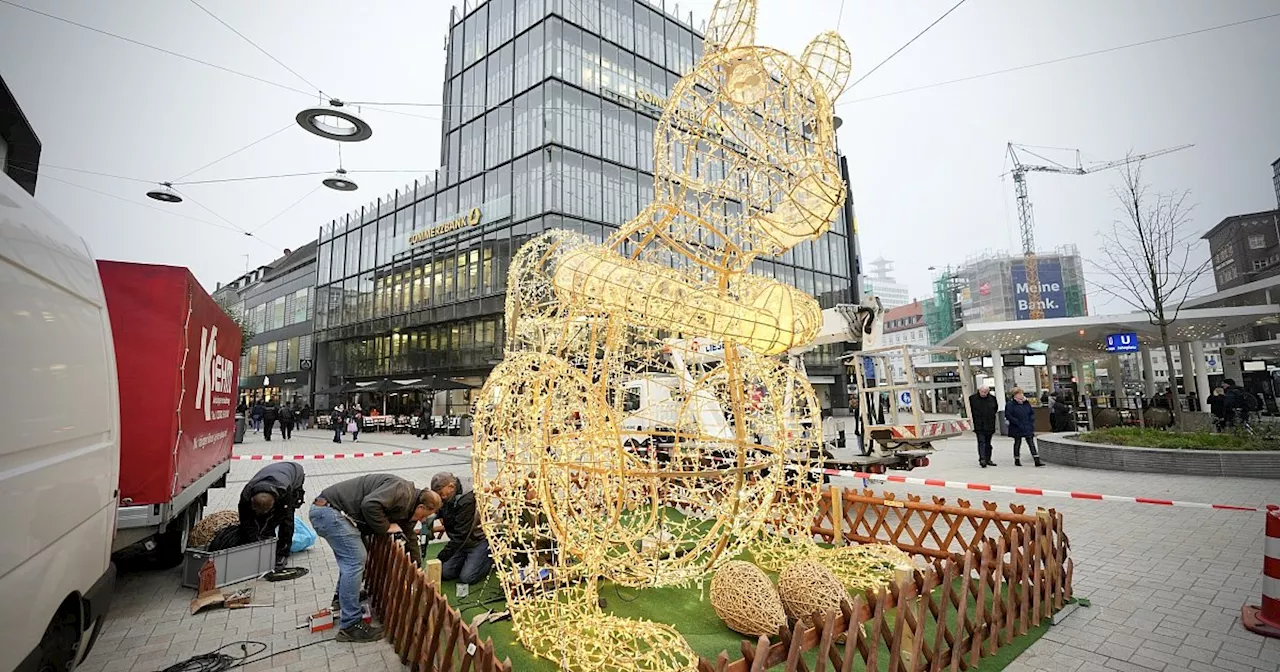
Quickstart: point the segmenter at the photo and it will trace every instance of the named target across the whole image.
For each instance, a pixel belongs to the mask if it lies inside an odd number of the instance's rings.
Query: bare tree
[[[1176,389],[1168,327],[1175,321],[1193,286],[1210,269],[1210,259],[1194,261],[1197,234],[1189,230],[1191,210],[1195,207],[1188,203],[1190,191],[1155,192],[1143,180],[1141,159],[1118,167],[1123,183],[1111,189],[1125,216],[1114,222],[1110,232],[1103,235],[1102,263],[1092,263],[1108,280],[1096,284],[1106,293],[1146,314],[1151,324],[1158,327],[1169,372],[1170,389]],[[1180,425],[1179,405],[1175,399],[1171,407],[1175,422]]]

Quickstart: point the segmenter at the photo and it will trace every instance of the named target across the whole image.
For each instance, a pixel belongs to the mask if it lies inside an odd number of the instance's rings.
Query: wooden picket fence
[[[491,639],[482,640],[479,635],[448,602],[437,585],[428,580],[427,574],[413,563],[402,546],[387,536],[378,536],[372,541],[365,576],[365,581],[373,609],[379,616],[386,630],[386,638],[400,657],[400,662],[416,672],[512,672],[510,660],[498,661]]]
[[[1051,509],[1029,514],[1017,504],[1004,511],[989,501],[976,508],[962,498],[954,506],[935,496],[928,502],[909,494],[904,501],[891,494],[833,487],[825,494],[812,527],[814,535],[831,543],[889,543],[927,561],[927,567],[894,585],[851,597],[838,611],[813,615],[812,620],[781,629],[774,639],[743,640],[739,659],[723,652],[714,660],[700,659],[699,672],[763,672],[780,666],[787,672],[866,670],[880,672],[928,672],[968,670],[1063,607],[1072,596],[1072,563],[1061,514]],[[382,537],[373,539],[365,578],[374,609],[386,627],[388,639],[403,663],[416,672],[511,672],[510,659],[499,662],[491,640],[481,638],[395,540]],[[817,659],[812,668],[805,656]]]
[[[996,503],[983,501],[979,509],[965,499],[958,499],[956,505],[949,505],[945,498],[933,496],[930,501],[909,493],[900,501],[894,493],[885,492],[878,496],[872,491],[832,486],[821,499],[812,529],[813,533],[828,542],[839,544],[885,543],[894,545],[906,552],[929,559],[940,572],[941,561],[962,555],[979,542],[988,538],[1003,538],[1011,544],[1013,530],[1020,530],[1023,543],[1030,543],[1032,529],[1043,525],[1051,543],[1067,545],[1062,526],[1062,515],[1052,508],[1027,514],[1024,506],[1010,503],[1008,511],[1001,511]]]
[[[786,672],[809,671],[806,652],[816,656],[814,671],[859,669],[881,672],[928,672],[968,670],[1063,607],[1071,597],[1072,566],[1061,514],[1051,509],[1027,516],[1024,507],[1014,505],[1002,513],[996,504],[984,501],[982,508],[973,508],[963,499],[954,507],[936,496],[930,504],[915,496],[901,501],[889,493],[876,497],[872,492],[833,488],[826,494],[813,528],[815,535],[837,543],[889,543],[928,561],[930,566],[906,580],[845,601],[839,611],[813,615],[811,623],[799,622],[780,631],[772,643],[768,637],[742,641],[740,658],[732,661],[725,651],[714,661],[700,659],[699,672],[762,672],[783,664]]]

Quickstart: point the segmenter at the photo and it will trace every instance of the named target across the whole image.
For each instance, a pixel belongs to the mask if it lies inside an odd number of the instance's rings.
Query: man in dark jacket
[[[1034,437],[1035,410],[1026,398],[1021,388],[1013,388],[1013,397],[1005,406],[1005,416],[1009,426],[1009,434],[1014,440],[1014,452],[1015,466],[1021,466],[1020,457],[1020,451],[1022,440],[1026,440],[1036,467],[1044,466],[1039,457]]]
[[[333,443],[342,443],[341,437],[345,429],[346,420],[344,410],[342,406],[338,405],[331,411],[329,416],[331,425],[334,432]]]
[[[1236,385],[1233,379],[1228,378],[1223,380],[1222,385],[1224,392],[1224,419],[1226,427],[1234,427],[1239,423],[1247,422],[1248,413],[1258,407],[1257,399],[1242,387]]]
[[[484,578],[493,568],[489,544],[479,520],[474,492],[464,491],[461,481],[449,472],[442,472],[432,476],[431,489],[437,493],[442,501],[439,517],[450,540],[437,558],[442,562],[442,580],[456,580],[462,583],[473,584]]]
[[[263,432],[266,441],[271,441],[272,431],[279,417],[279,410],[277,404],[273,401],[268,401],[265,405],[263,411],[263,423],[264,427]]]
[[[309,518],[317,534],[326,540],[334,554],[339,569],[338,596],[340,607],[339,631],[336,642],[366,642],[381,639],[383,628],[363,622],[360,593],[367,553],[361,536],[390,534],[394,523],[405,538],[406,549],[414,563],[421,562],[421,549],[415,529],[415,525],[440,509],[440,497],[432,490],[420,490],[411,482],[390,474],[370,474],[337,483],[323,490],[310,509]]]
[[[998,409],[998,403],[996,397],[991,394],[988,387],[982,385],[975,394],[970,396],[969,403],[973,421],[973,428],[978,444],[978,452],[980,467],[997,466],[991,459],[992,455],[992,448],[991,439],[996,430],[996,424]]]
[[[278,462],[264,467],[248,481],[242,490],[238,506],[240,535],[243,542],[248,543],[269,538],[274,534],[278,537],[275,561],[276,568],[283,568],[289,555],[295,527],[294,516],[296,509],[303,504],[305,475],[302,466],[292,462]]]
[[[281,427],[281,435],[284,440],[290,440],[294,427],[296,415],[296,411],[289,405],[280,406],[279,415],[279,419]]]

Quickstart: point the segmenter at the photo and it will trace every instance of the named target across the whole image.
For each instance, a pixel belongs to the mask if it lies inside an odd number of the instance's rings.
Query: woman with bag
[[[347,422],[347,430],[352,436],[352,442],[358,442],[358,436],[363,424],[363,415],[357,410]]]

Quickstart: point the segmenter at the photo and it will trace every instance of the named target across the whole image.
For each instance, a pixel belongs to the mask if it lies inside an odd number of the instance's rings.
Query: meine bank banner
[[[1057,259],[1040,259],[1037,265],[1040,288],[1040,302],[1045,318],[1057,318],[1068,316],[1061,262]],[[1014,290],[1015,315],[1017,320],[1030,319],[1030,308],[1029,289],[1024,262],[1014,262],[1011,273]]]

